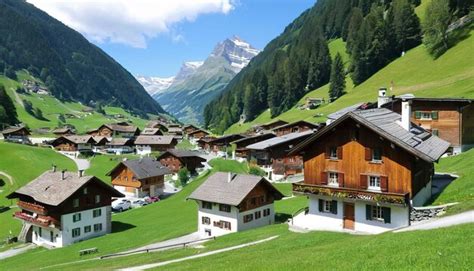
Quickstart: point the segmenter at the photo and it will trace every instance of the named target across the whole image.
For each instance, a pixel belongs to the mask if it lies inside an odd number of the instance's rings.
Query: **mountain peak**
[[[239,37],[235,35],[231,38],[228,38],[223,41],[218,43],[212,52],[210,57],[222,57],[226,59],[229,63],[235,72],[237,73],[250,62],[250,60],[260,52],[260,51],[251,46],[250,44]]]

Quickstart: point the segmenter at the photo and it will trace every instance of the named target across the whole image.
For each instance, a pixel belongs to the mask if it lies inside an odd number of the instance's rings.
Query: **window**
[[[89,225],[90,226],[85,226],[84,229],[84,233],[88,233],[91,232],[91,226]]]
[[[231,206],[229,205],[223,204],[219,204],[219,210],[223,212],[231,212]]]
[[[73,199],[73,207],[75,208],[79,207],[79,199]]]
[[[368,189],[371,190],[381,190],[381,186],[380,177],[378,176],[369,176],[369,182]]]
[[[366,205],[366,218],[367,220],[371,220],[378,221],[386,223],[391,223],[391,210],[389,207],[385,207],[370,205]]]
[[[203,215],[202,220],[202,224],[205,225],[210,225],[211,223],[211,221],[209,217],[204,217]]]
[[[53,231],[50,231],[50,242],[54,242],[54,235]]]
[[[334,172],[329,172],[328,179],[328,183],[329,185],[338,186],[339,182],[338,181],[338,173]]]
[[[212,203],[204,201],[202,203],[202,208],[205,209],[212,209]]]
[[[73,222],[77,222],[81,220],[81,213],[77,213],[73,215]]]
[[[42,237],[42,229],[40,226],[39,229],[38,233],[39,237]]]
[[[86,195],[87,195],[88,191],[87,187],[86,186],[83,190],[83,194]]]
[[[292,129],[292,133],[298,132],[299,131],[299,127],[293,127]]]
[[[337,151],[337,147],[330,147],[329,152],[329,158],[332,159],[338,159]]]
[[[80,228],[76,228],[72,229],[72,237],[74,238],[80,236]]]
[[[382,160],[382,152],[381,148],[374,148],[372,151],[372,161],[377,162],[383,161]]]
[[[420,119],[423,120],[432,120],[432,116],[431,112],[421,112],[421,116]]]
[[[95,203],[100,203],[101,201],[101,196],[99,195],[95,195]]]
[[[100,217],[101,215],[101,209],[97,209],[93,210],[93,217],[95,218],[96,217]]]
[[[337,214],[337,201],[335,200],[326,200],[320,199],[318,200],[319,208],[319,212],[324,213],[328,213]]]
[[[243,219],[244,223],[247,223],[253,220],[253,214],[248,214],[244,216]]]
[[[261,211],[258,211],[254,213],[255,215],[255,219],[257,219],[261,218]]]
[[[379,206],[372,206],[371,211],[371,216],[372,220],[383,220],[383,215],[382,208]]]
[[[223,229],[230,230],[231,230],[231,223],[226,221],[220,221]]]
[[[266,209],[264,209],[263,212],[263,216],[265,217],[270,215],[270,209],[268,208]]]
[[[94,232],[97,232],[102,231],[102,224],[100,223],[98,224],[94,224]]]

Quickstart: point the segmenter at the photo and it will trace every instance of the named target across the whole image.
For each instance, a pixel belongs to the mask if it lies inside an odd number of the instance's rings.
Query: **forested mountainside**
[[[313,7],[302,14],[286,28],[282,34],[270,42],[261,53],[250,62],[229,84],[221,96],[209,103],[205,110],[205,123],[206,127],[220,133],[243,117],[249,122],[269,107],[271,117],[277,116],[294,106],[300,98],[310,91],[329,83],[332,62],[327,47],[328,41],[338,38],[346,41],[350,64],[344,72],[349,74],[355,85],[359,85],[385,66],[408,50],[422,43],[421,24],[413,9],[420,4],[420,0],[395,0],[391,1],[359,0],[350,1],[338,0],[319,0]],[[459,17],[468,13],[469,1],[449,1],[455,16]]]
[[[0,125],[3,124],[7,124],[12,125],[17,123],[18,122],[17,115],[13,102],[9,96],[8,95],[4,87],[5,86],[0,85]]]
[[[0,72],[15,80],[15,71],[27,69],[30,74],[42,80],[53,95],[61,100],[76,100],[93,107],[98,103],[108,105],[119,106],[123,108],[145,116],[145,113],[163,113],[164,111],[158,103],[151,98],[133,76],[118,63],[100,49],[87,41],[82,35],[61,23],[47,14],[22,0],[0,0]]]

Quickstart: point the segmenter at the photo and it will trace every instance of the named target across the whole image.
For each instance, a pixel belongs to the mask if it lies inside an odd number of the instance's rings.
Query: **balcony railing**
[[[36,204],[23,201],[18,201],[18,203],[17,204],[19,208],[41,215],[47,215],[47,211],[44,207],[44,206]]]
[[[383,203],[395,204],[402,205],[406,206],[409,202],[409,193],[404,194],[394,193],[387,193],[385,192],[381,193],[361,190],[357,189],[341,187],[333,187],[324,185],[320,185],[308,184],[301,182],[297,183],[293,183],[293,192],[303,194],[310,194],[327,196],[339,198],[343,198]]]
[[[61,227],[60,226],[60,222],[54,218],[49,216],[42,216],[34,217],[25,213],[21,212],[16,212],[12,215],[17,218],[31,223],[37,225],[45,227],[49,227],[49,226],[57,228]]]

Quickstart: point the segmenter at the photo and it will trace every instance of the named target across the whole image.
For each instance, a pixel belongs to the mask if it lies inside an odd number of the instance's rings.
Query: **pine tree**
[[[253,120],[259,112],[258,96],[256,94],[256,89],[254,85],[250,84],[245,87],[244,98],[244,113],[246,117],[247,120]]]
[[[338,52],[337,54],[332,65],[330,82],[329,89],[329,95],[330,101],[334,101],[335,100],[344,94],[345,86],[345,77],[344,64],[341,56]]]
[[[424,37],[423,41],[431,55],[438,57],[446,51],[449,47],[448,42],[448,35],[447,33],[448,27],[451,21],[451,14],[449,8],[449,0],[439,0],[435,1],[431,1],[426,8],[425,19],[423,29],[424,27]]]
[[[352,52],[352,47],[356,39],[357,34],[360,29],[361,26],[364,19],[363,14],[361,9],[357,8],[353,8],[352,13],[348,27],[347,39],[346,48],[347,52],[350,53]]]
[[[393,3],[393,26],[396,37],[397,44],[396,48],[398,52],[403,52],[412,48],[420,44],[422,39],[420,23],[418,16],[415,13],[414,7],[412,5],[408,0],[395,0]]]

